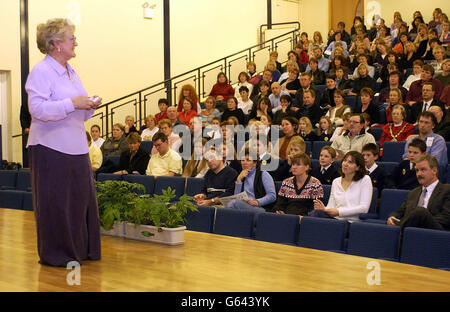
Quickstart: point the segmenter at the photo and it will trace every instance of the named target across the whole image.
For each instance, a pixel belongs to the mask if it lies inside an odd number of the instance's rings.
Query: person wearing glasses
[[[331,146],[335,149],[338,155],[336,159],[341,160],[346,153],[350,151],[356,151],[360,153],[362,152],[362,147],[369,143],[376,143],[375,138],[370,134],[365,132],[364,128],[365,124],[364,118],[359,114],[352,114],[349,120],[349,124],[348,129],[344,134],[335,138]]]
[[[90,162],[84,122],[92,117],[95,110],[102,102],[101,98],[89,96],[76,72],[67,62],[76,56],[75,48],[79,46],[74,35],[75,27],[69,23],[67,19],[57,18],[37,25],[37,47],[46,57],[36,64],[28,76],[25,88],[28,94],[28,105],[32,120],[27,144],[30,160],[33,200],[36,222],[38,254],[42,265],[59,266],[66,267],[67,263],[74,261],[80,263],[85,260],[97,260],[101,259],[100,231],[96,193]]]

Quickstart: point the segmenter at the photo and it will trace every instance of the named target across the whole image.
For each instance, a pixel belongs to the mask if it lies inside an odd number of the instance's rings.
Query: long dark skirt
[[[100,228],[95,187],[88,154],[80,155],[70,155],[59,152],[41,145],[29,147],[29,156],[31,171],[32,196],[37,228],[37,246],[41,264],[56,266],[65,266],[68,262],[77,261],[81,264],[83,260],[89,259],[94,260],[100,259],[101,255],[100,249]]]

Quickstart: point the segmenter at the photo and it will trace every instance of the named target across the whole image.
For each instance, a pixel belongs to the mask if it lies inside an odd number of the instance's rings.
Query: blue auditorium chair
[[[277,192],[277,195],[282,185],[282,181],[275,181],[276,194]]]
[[[127,174],[128,175],[123,175],[123,180],[131,183],[135,183],[139,184],[144,185],[146,190],[146,194],[153,194],[154,186],[155,182],[155,178],[152,176],[141,175]]]
[[[30,192],[24,192],[23,196],[22,209],[23,210],[29,211],[33,211],[34,209],[33,210],[32,193]]]
[[[140,145],[140,147],[148,153],[150,154],[151,151],[153,146],[153,142],[151,141],[142,141]]]
[[[326,85],[315,85],[315,87],[319,93],[320,95],[320,97],[322,97],[324,92],[326,88]]]
[[[350,106],[352,112],[356,110],[355,109],[357,105],[357,96],[346,96],[345,100],[346,104]]]
[[[361,220],[364,220],[371,223],[378,223],[385,224],[388,217],[392,212],[397,210],[407,197],[409,190],[385,189],[383,189],[381,193],[380,202],[379,212],[376,214],[370,213],[366,214],[362,214],[359,216]]]
[[[202,232],[212,233],[215,215],[215,208],[207,206],[198,206],[198,211],[189,211],[185,216],[186,221],[185,223],[187,230]]]
[[[381,137],[382,133],[382,128],[378,127],[372,127],[374,128],[370,128],[370,130],[372,133],[375,139],[375,141],[379,141]]]
[[[387,175],[389,175],[398,164],[397,162],[390,162],[378,161],[380,162],[376,162],[379,167],[383,168]]]
[[[400,141],[401,142],[387,141],[383,143],[383,153],[381,159],[381,161],[386,162],[398,162],[402,161],[402,157],[403,155],[406,142]]]
[[[331,192],[331,184],[325,184],[327,185],[322,185],[324,192],[324,198],[323,202],[325,206],[326,206],[329,200],[329,199]]]
[[[255,239],[258,240],[276,243],[280,243],[284,244],[295,245],[298,236],[299,220],[299,216],[297,215],[282,214],[268,213],[259,213],[256,218]]]
[[[13,190],[16,188],[16,184],[18,172],[17,170],[0,170],[0,189],[3,190]]]
[[[174,199],[175,200],[179,199],[185,192],[185,187],[186,179],[185,177],[175,176],[170,177],[166,176],[158,176],[160,177],[156,177],[155,185],[153,193],[157,195],[161,195],[163,190],[167,189],[169,186],[176,191],[175,194],[176,195]]]
[[[300,225],[298,245],[302,247],[309,248],[332,251],[344,251],[344,241],[346,230],[347,221],[325,218],[303,217]]]
[[[13,190],[0,190],[0,208],[6,208],[22,210],[23,204],[24,193],[27,193],[23,191]]]
[[[24,170],[20,169],[17,174],[16,189],[18,190],[27,191],[31,191],[31,180],[30,171],[28,170]]]
[[[327,145],[331,145],[332,142],[326,141],[314,141],[312,147],[312,154],[311,158],[314,159],[319,159],[320,153],[322,148]]]
[[[305,151],[307,155],[311,155],[312,142],[310,141],[305,141]]]
[[[400,228],[397,226],[391,226],[380,224],[374,224],[362,222],[353,222],[350,226],[347,253],[352,255],[398,261],[399,255],[398,257],[399,238]]]
[[[433,268],[450,270],[450,232],[420,228],[408,227],[404,229],[402,245],[400,258],[401,262],[409,264],[429,267]]]
[[[447,182],[446,183],[450,184],[450,164],[448,164],[447,167],[446,173],[447,171],[446,180]]]
[[[311,169],[314,169],[319,167],[320,165],[320,163],[318,159],[311,159]]]
[[[188,177],[186,180],[186,194],[189,196],[194,196],[201,193],[203,188],[204,180],[205,179],[201,178]]]
[[[246,210],[241,210],[222,208],[217,209],[215,221],[213,229],[213,233],[218,234],[238,237],[245,238],[251,238],[253,233],[253,229],[255,214],[255,212]]]
[[[108,173],[99,173],[97,176],[97,181],[102,182],[109,180],[113,180],[122,181],[123,179],[122,175],[118,174]]]
[[[108,156],[104,162],[107,160],[113,161],[112,162],[116,168],[119,166],[120,162],[120,155],[114,155],[112,156]]]

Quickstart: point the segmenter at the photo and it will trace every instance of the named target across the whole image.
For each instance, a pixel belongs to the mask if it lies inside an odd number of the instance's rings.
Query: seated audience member
[[[341,36],[342,36],[341,32],[336,32],[334,36],[334,41],[330,42],[324,53],[324,54],[329,56],[332,55],[333,52],[338,44],[341,45],[346,51],[348,48],[347,44],[345,41],[341,41]]]
[[[333,135],[330,140],[331,142],[339,136],[344,135],[348,129],[349,127],[349,120],[352,114],[352,113],[348,112],[350,113],[345,113],[342,117],[343,125],[340,127],[338,127],[334,130]]]
[[[249,90],[246,86],[242,86],[239,90],[240,96],[238,99],[238,108],[242,110],[245,115],[248,116],[251,111],[253,104],[252,100],[249,99]]]
[[[225,74],[226,73],[220,72],[217,77],[217,82],[213,86],[211,91],[209,95],[214,97],[216,101],[222,101],[226,102],[227,101],[229,97],[234,96],[234,92],[235,92],[232,86],[228,83],[228,79]]]
[[[202,109],[200,114],[200,118],[202,122],[202,127],[206,127],[211,124],[211,123],[214,118],[218,118],[220,117],[220,113],[215,107],[215,101],[214,97],[210,96],[209,95],[205,101],[205,109]]]
[[[369,143],[362,147],[362,154],[364,158],[367,174],[371,177],[372,185],[378,189],[378,197],[381,197],[381,192],[384,187],[387,174],[383,168],[378,166],[376,162],[379,156],[379,149],[377,144]]]
[[[398,34],[399,42],[397,42],[393,48],[393,52],[397,54],[398,55],[402,55],[405,53],[406,49],[406,45],[408,41],[408,33],[406,32],[402,32]]]
[[[408,90],[400,85],[401,75],[402,74],[398,71],[394,71],[389,74],[389,85],[382,89],[380,91],[378,99],[378,105],[385,104],[387,104],[389,96],[390,90],[395,89],[399,89],[401,92],[401,98],[403,103],[406,98],[406,97]]]
[[[351,90],[353,86],[353,82],[352,81],[345,78],[345,68],[341,67],[337,67],[336,70],[336,80],[335,78],[336,84],[336,88],[342,90],[347,93]]]
[[[418,55],[417,50],[415,46],[412,42],[406,42],[405,47],[405,52],[401,58],[400,59],[400,66],[406,73],[407,69],[409,69],[413,67],[414,61],[419,60],[420,56]]]
[[[193,109],[193,101],[189,98],[186,97],[183,101],[182,106],[183,104],[183,108],[181,112],[179,112],[178,117],[179,120],[183,122],[186,126],[189,126],[189,122],[191,118],[196,116],[198,115],[196,110]]]
[[[316,93],[314,90],[310,89],[303,92],[303,106],[297,111],[297,115],[299,118],[304,117],[308,117],[311,122],[311,124],[315,125],[319,123],[320,118],[322,115],[322,111],[317,101],[316,100],[317,97],[321,97],[320,96],[317,91]]]
[[[249,82],[250,78],[249,74],[245,72],[241,72],[238,77],[238,83],[234,89],[235,90],[234,95],[239,101],[241,99],[240,88],[244,86],[248,88],[247,89],[248,96],[250,95],[252,91],[254,86]]]
[[[438,134],[442,136],[446,142],[450,141],[450,113],[447,113],[444,119],[444,113],[441,107],[437,105],[435,105],[430,107],[428,111],[434,114],[436,118],[437,124],[433,130],[433,132]]]
[[[179,152],[182,142],[180,136],[172,132],[173,127],[171,121],[168,119],[164,119],[159,122],[158,126],[160,130],[167,138],[169,146],[173,151],[178,152]],[[154,144],[150,155],[154,155],[158,153],[158,150]],[[152,140],[154,142],[153,137]]]
[[[448,20],[441,23],[441,29],[442,27],[441,33],[439,37],[439,41],[443,43],[441,44],[446,47],[449,45],[450,41],[450,23]]]
[[[283,71],[282,65],[279,61],[278,63],[278,55],[279,55],[277,51],[275,50],[273,51],[271,51],[269,55],[270,60],[275,62],[276,66],[276,68],[281,74]]]
[[[280,104],[280,100],[282,95],[288,95],[290,94],[286,91],[282,91],[281,86],[278,82],[273,82],[271,88],[272,93],[269,95],[269,99],[271,104],[272,110],[271,109],[272,113],[273,114],[281,108]]]
[[[194,196],[194,200],[197,205],[202,206],[221,205],[220,198],[233,195],[234,193],[235,184],[238,174],[233,168],[225,165],[222,156],[211,150],[211,151],[206,152],[204,156],[207,161],[208,168],[209,168],[204,177],[204,181],[201,193]]]
[[[350,106],[346,105],[345,102],[345,95],[343,91],[338,89],[334,93],[334,100],[335,106],[330,108],[326,114],[325,116],[329,118],[331,121],[333,126],[334,126],[338,127],[343,125],[343,121],[342,119],[343,115],[347,113],[351,113],[351,109]]]
[[[321,49],[321,55],[324,48],[325,50],[327,46],[326,42],[323,42],[322,36],[320,32],[319,31],[315,31],[313,35],[313,41],[309,43],[308,48],[308,52],[311,56],[315,56],[314,51],[315,48],[317,47]],[[324,70],[326,72],[328,71],[323,69],[321,70]]]
[[[427,51],[422,59],[425,61],[431,61],[430,63],[435,67],[435,71],[436,75],[442,72],[442,62],[445,58],[446,51],[444,50],[446,49],[439,45],[441,44],[437,38],[433,38],[428,41]],[[435,28],[432,32],[436,32]],[[432,33],[430,30],[430,34]]]
[[[330,197],[326,207],[321,200],[314,200],[314,209],[310,215],[311,217],[334,218],[351,222],[355,221],[359,221],[359,214],[368,212],[371,203],[373,188],[370,177],[366,173],[364,159],[360,152],[352,151],[346,153],[342,161],[341,169],[342,173],[341,177],[334,179],[332,183]]]
[[[338,34],[339,32],[340,34],[340,38],[339,40],[341,40],[347,44],[347,46],[349,46],[351,42],[351,37],[345,29],[345,23],[341,21],[339,22],[338,22],[336,31],[334,33],[328,40],[328,46],[333,40],[335,41],[337,40],[336,37]]]
[[[138,174],[145,175],[148,164],[150,157],[149,153],[148,153],[140,147],[141,141],[142,141],[141,136],[137,133],[133,132],[128,135],[126,139],[128,143],[129,149],[121,154],[120,157],[119,165],[116,172],[113,174]]]
[[[224,164],[232,168],[233,168],[239,175],[242,170],[242,166],[240,161],[237,156],[236,147],[232,144],[225,142],[222,146],[222,155]]]
[[[330,108],[335,106],[334,98],[334,94],[337,89],[336,86],[335,76],[327,76],[326,79],[326,88],[323,93],[320,100],[320,106],[322,110],[324,113],[328,112]]]
[[[261,76],[256,70],[256,63],[252,61],[248,61],[250,62],[247,62],[247,68],[250,79],[247,81],[250,83],[254,86],[261,80]]]
[[[271,81],[274,82],[278,82],[279,78],[280,80],[281,73],[277,68],[276,62],[271,60],[269,60],[266,64],[265,70],[268,70],[272,72],[272,77]]]
[[[349,120],[349,128],[344,135],[339,136],[334,139],[331,146],[335,149],[338,155],[336,159],[341,160],[343,155],[350,151],[356,151],[361,153],[363,146],[368,143],[376,143],[374,136],[370,134],[365,132],[364,127],[364,121],[363,117],[359,114],[352,114]]]
[[[306,72],[310,75],[312,79],[312,83],[315,85],[324,85],[325,83],[325,72],[319,69],[318,66],[318,60],[314,57],[312,58],[310,58],[309,62],[310,70]]]
[[[319,121],[319,126],[317,130],[317,136],[316,141],[330,141],[331,138],[333,134],[334,130],[331,120],[326,116],[322,116]]]
[[[107,158],[109,156],[119,156],[125,151],[129,149],[124,133],[124,129],[125,129],[123,125],[119,123],[113,125],[112,137],[108,137],[102,145],[101,147],[103,158]]]
[[[336,158],[336,151],[330,146],[324,146],[320,152],[319,161],[320,166],[316,167],[311,171],[311,175],[319,180],[323,184],[331,184],[334,179],[341,177],[337,166],[333,163]]]
[[[300,42],[296,44],[295,49],[294,49],[298,56],[298,61],[299,67],[301,72],[304,72],[308,63],[309,59],[309,57],[305,48],[303,45],[303,42],[300,41]]]
[[[281,214],[291,214],[295,215],[306,216],[313,210],[314,200],[323,200],[324,192],[321,184],[319,180],[308,174],[311,168],[311,161],[308,155],[304,153],[296,153],[291,159],[292,164],[291,169],[293,176],[284,180],[278,193],[275,209],[276,213]]]
[[[260,92],[250,98],[253,103],[253,107],[255,107],[255,105],[257,105],[262,98],[268,98],[270,94],[270,83],[266,82],[267,81],[262,80],[259,85]]]
[[[376,82],[372,77],[368,76],[368,70],[366,65],[364,64],[360,64],[357,68],[356,73],[357,71],[356,78],[353,82],[353,90],[349,91],[348,95],[359,95],[361,90],[365,87],[367,87],[373,90],[377,89],[376,88]]]
[[[399,88],[394,88],[390,90],[387,105],[387,107],[385,107],[385,113],[386,123],[391,123],[393,122],[392,117],[392,109],[397,105],[399,105],[405,108],[406,114],[408,114],[408,112],[404,106],[404,104],[402,100],[402,94]],[[406,120],[406,116],[404,120]]]
[[[439,168],[437,160],[432,155],[423,155],[416,160],[416,175],[420,186],[414,189],[410,192],[405,200],[397,210],[391,213],[387,221],[387,225],[399,225],[402,231],[407,227],[412,227],[427,228],[437,230],[450,230],[450,185],[439,182],[438,177],[438,172]]]
[[[413,82],[421,79],[421,76],[422,68],[424,64],[422,60],[415,60],[413,63],[413,71],[411,75],[409,75],[403,85],[404,88],[409,91],[410,87]]]
[[[364,129],[366,132],[367,133],[371,134],[375,137],[373,132],[372,131],[371,127],[370,129],[371,120],[371,116],[367,113],[361,113],[362,118],[363,116],[364,122]]]
[[[266,171],[262,171],[259,162],[255,159],[251,159],[249,148],[245,149],[244,159],[241,160],[242,169],[241,173],[237,176],[234,192],[235,195],[243,192],[247,192],[248,199],[244,200],[232,200],[227,204],[226,208],[241,210],[246,210],[260,212],[272,211],[273,205],[277,199],[275,185],[272,176]]]
[[[269,118],[273,118],[272,108],[271,103],[268,97],[263,97],[259,99],[259,102],[254,102],[252,109],[248,117],[249,121],[251,119],[255,119],[259,120],[262,115],[266,115],[271,117]]]
[[[329,60],[324,57],[323,58],[322,49],[321,50],[320,46],[314,46],[312,50],[312,57],[314,57],[316,59],[318,67],[318,70],[323,71],[321,72],[327,73],[329,70],[330,63]],[[306,69],[307,72],[311,70],[311,66],[309,64]]]
[[[437,74],[436,79],[440,81],[442,85],[443,89],[444,88],[449,85],[450,85],[450,58],[446,58],[442,63],[442,71],[438,76]]]
[[[370,125],[379,123],[379,109],[377,105],[373,102],[374,94],[373,90],[369,88],[366,87],[360,90],[360,98],[361,104],[357,105],[354,111],[354,113],[366,113],[370,116],[371,122],[370,120]]]
[[[283,80],[280,82],[281,88],[284,91],[288,92],[292,99],[294,99],[297,92],[301,87],[300,80],[298,79],[299,75],[299,71],[298,66],[299,65],[295,64],[295,68],[290,69],[287,73],[287,78]]]
[[[440,101],[444,107],[447,113],[450,106],[450,85],[444,88],[442,94],[440,98]]]
[[[428,111],[430,107],[436,105],[440,106],[442,105],[439,100],[435,98],[435,88],[432,82],[424,82],[422,85],[422,99],[407,107],[408,109],[408,114],[407,121],[413,124],[417,123],[419,116],[421,112]]]
[[[446,143],[443,137],[437,134],[433,133],[433,130],[437,124],[437,120],[433,113],[426,111],[419,114],[418,125],[418,130],[419,134],[410,138],[405,145],[405,151],[403,155],[403,159],[408,159],[408,147],[411,142],[414,138],[419,138],[423,140],[427,145],[427,153],[433,156],[438,160],[439,166],[445,166],[448,164]]]
[[[188,177],[203,178],[209,168],[208,168],[206,159],[203,156],[203,149],[206,144],[208,140],[202,137],[201,144],[194,144],[193,151],[190,158],[187,162],[183,170],[182,177]]]
[[[382,67],[379,74],[382,81],[380,89],[382,90],[388,86],[389,86],[389,78],[390,74],[394,72],[398,72],[398,79],[399,77],[397,84],[393,87],[397,87],[400,86],[401,79],[402,77],[402,73],[400,72],[399,63],[397,57],[394,52],[389,52],[387,55],[387,60]]]
[[[159,123],[160,120],[166,119],[168,118],[167,113],[167,109],[169,105],[167,99],[162,98],[158,100],[158,107],[160,111],[160,112],[155,115],[156,120],[156,124]]]
[[[175,127],[179,125],[185,126],[187,125],[178,118],[179,113],[176,106],[169,106],[167,109],[167,119],[171,121],[172,128],[173,127]],[[158,124],[159,126],[159,121]],[[161,123],[161,120],[160,121]]]
[[[251,98],[253,102],[256,102],[252,99],[257,96],[258,96],[258,94],[262,93],[262,90],[260,89],[263,82],[265,82],[265,84],[268,84],[269,92],[270,94],[270,89],[272,82],[272,73],[270,70],[266,69],[265,69],[262,76],[260,81],[255,85],[251,94],[250,97]]]
[[[434,69],[430,64],[426,64],[422,66],[421,79],[413,82],[411,85],[406,97],[406,103],[411,106],[415,103],[422,101],[422,87],[425,82],[431,82],[433,85],[435,93],[434,94],[434,99],[439,100],[440,96],[442,92],[442,86],[441,82],[433,77],[434,73]]]
[[[391,116],[392,121],[387,124],[383,126],[381,136],[379,140],[380,142],[380,146],[383,147],[384,142],[389,141],[406,141],[409,136],[414,134],[415,129],[413,125],[405,121],[406,116],[406,112],[405,108],[401,105],[396,105],[392,107]],[[391,92],[395,92],[393,89]]]
[[[414,41],[413,42],[417,50],[417,53],[420,58],[423,58],[426,52],[427,47],[429,39],[428,36],[428,28],[426,24],[419,24],[418,27],[418,33]]]
[[[281,108],[275,113],[273,117],[272,122],[274,125],[280,125],[281,123],[282,118],[289,116],[293,117],[297,116],[295,112],[291,110],[291,96],[285,94],[280,96],[280,106]]]
[[[189,84],[185,84],[187,85],[183,85],[180,91],[179,95],[179,99],[177,107],[177,111],[180,112],[183,110],[183,102],[185,98],[189,98],[192,100],[193,104],[193,109],[198,112],[200,111],[200,105],[198,105],[198,96],[194,87],[195,86],[193,86]],[[170,109],[168,108],[167,112]],[[169,114],[168,117],[170,119]]]
[[[294,117],[288,117],[290,116],[282,118],[281,125],[280,127],[284,135],[284,136],[280,138],[278,142],[279,146],[279,158],[282,159],[287,159],[287,148],[289,144],[289,143],[294,136],[298,136],[298,121],[299,120]]]
[[[359,65],[363,64],[367,66],[366,67],[368,71],[367,75],[371,78],[374,78],[375,72],[375,67],[368,64],[368,59],[367,55],[363,54],[361,54],[357,56],[358,64],[353,73],[353,77],[358,76],[358,73]]]
[[[134,117],[130,115],[128,116],[127,116],[125,120],[124,131],[124,135],[127,136],[131,133],[134,132],[138,132],[134,124]]]
[[[292,103],[292,110],[296,111],[296,113],[299,109],[303,107],[303,93],[308,90],[312,90],[316,93],[314,94],[319,94],[318,90],[312,85],[311,77],[308,73],[304,72],[302,72],[300,76],[300,84],[301,88],[298,89],[295,95],[294,100]],[[320,101],[320,96],[316,96],[318,97],[315,97],[315,103],[319,105]]]
[[[92,144],[98,147],[99,148],[101,148],[102,145],[105,141],[105,139],[101,138],[100,135],[101,131],[99,126],[97,125],[92,125],[90,131],[92,132],[90,133],[92,140]]]
[[[148,115],[145,120],[146,128],[142,131],[141,135],[142,141],[151,141],[154,134],[159,131],[159,128],[157,126],[157,122],[155,116],[151,115]]]
[[[422,140],[418,138],[412,140],[408,147],[408,159],[403,160],[393,169],[391,173],[386,180],[386,188],[400,189],[411,190],[419,186],[416,175],[415,168],[415,163],[417,159],[421,156],[426,154],[426,143]]]
[[[182,160],[180,155],[169,147],[169,140],[167,136],[162,131],[155,134],[152,139],[154,148],[158,151],[154,154],[151,157],[146,170],[146,175],[155,176],[155,177],[162,176],[174,176],[182,173]],[[159,123],[161,124],[164,120]]]
[[[304,141],[310,141],[312,142],[317,140],[317,136],[313,129],[311,122],[308,117],[301,117],[299,120],[298,132],[300,136],[301,137],[302,137]]]
[[[336,76],[336,70],[339,68],[343,68],[344,71],[343,71],[345,79],[348,79],[348,65],[344,56],[338,55],[336,57],[331,60],[330,68],[328,72],[328,75],[331,76]]]
[[[93,172],[97,171],[101,166],[103,161],[103,157],[100,148],[93,144],[92,145],[92,140],[90,134],[86,131],[87,138],[89,149],[89,155],[91,167]]]
[[[228,98],[227,103],[227,108],[223,113],[221,117],[221,121],[226,121],[229,117],[233,116],[236,117],[241,125],[246,125],[246,118],[242,110],[243,109],[238,108],[238,100],[233,96],[232,96]]]
[[[300,153],[306,153],[306,144],[304,140],[299,136],[294,136],[290,141],[287,147],[286,151],[287,155],[287,159],[283,160],[278,158],[279,164],[277,169],[269,172],[272,176],[275,181],[282,181],[292,176],[291,168],[292,162],[292,158],[295,154]]]
[[[289,77],[289,72],[293,70],[293,69],[297,69],[297,72],[300,72],[297,62],[294,60],[289,60],[286,62],[286,66],[285,69],[282,73],[278,81],[280,84],[281,86]]]

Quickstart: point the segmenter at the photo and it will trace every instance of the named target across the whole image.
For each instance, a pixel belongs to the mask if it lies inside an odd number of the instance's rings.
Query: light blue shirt
[[[272,107],[272,112],[273,114],[282,108],[281,107],[280,99],[282,95],[288,95],[290,94],[286,91],[281,91],[279,96],[275,96],[273,93],[269,95],[269,99],[271,103]]]
[[[330,63],[329,60],[322,56],[318,61],[318,69],[325,72],[326,73],[328,72]],[[306,69],[306,72],[310,71],[311,69],[309,65],[309,63]]]
[[[424,141],[427,146],[426,153],[427,153],[435,157],[440,167],[441,166],[446,166],[448,163],[447,150],[446,143],[443,137],[438,134],[432,133],[426,137]],[[403,159],[408,158],[408,147],[412,140],[420,136],[416,136],[406,142],[405,146],[405,150],[403,155]]]
[[[247,194],[249,198],[258,200],[259,206],[264,206],[276,202],[276,194],[275,185],[273,179],[270,174],[266,171],[262,171],[262,182],[267,195],[259,199],[255,198],[254,186],[254,182],[256,170],[256,167],[251,170],[247,176],[244,181],[244,189]],[[238,194],[241,193],[242,187],[242,183],[238,183],[236,182],[235,186],[235,190],[234,194]]]

